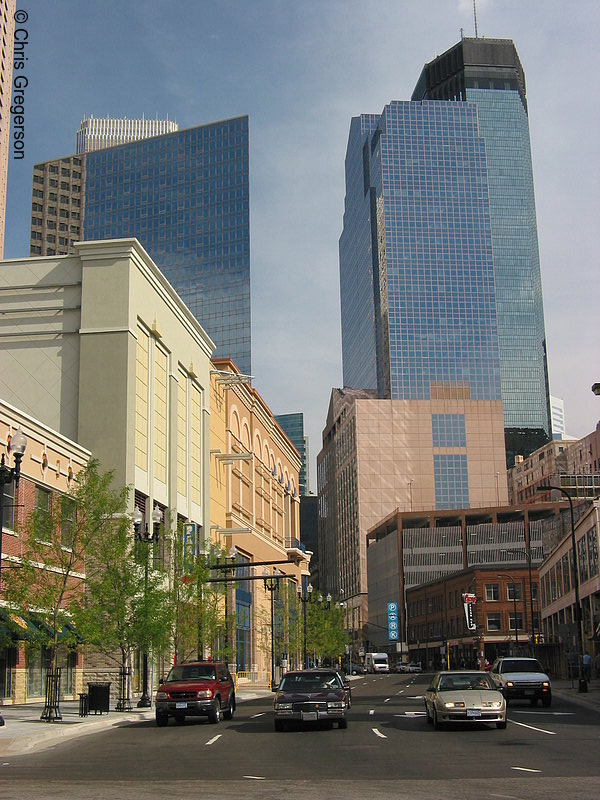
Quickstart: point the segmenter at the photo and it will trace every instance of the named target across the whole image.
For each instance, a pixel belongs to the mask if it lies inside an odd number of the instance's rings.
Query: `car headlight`
[[[445,708],[463,708],[466,706],[465,705],[464,701],[449,701],[444,703]]]
[[[282,710],[292,710],[292,703],[275,703],[274,708],[279,711]]]
[[[329,708],[336,709],[340,709],[344,707],[345,705],[344,701],[328,701],[327,703],[327,707]]]
[[[501,708],[502,706],[502,701],[483,701],[482,703],[482,707],[487,708]]]
[[[542,684],[543,688],[547,688],[546,689],[550,687],[550,683],[548,681],[544,681]]]
[[[513,681],[507,681],[506,684],[507,687],[513,688],[514,686],[514,685]]]
[[[168,700],[168,694],[165,692],[157,692],[156,695],[156,701],[161,701]]]
[[[210,689],[206,689],[204,690],[199,690],[197,693],[197,699],[208,699],[212,698],[213,694],[211,690]]]

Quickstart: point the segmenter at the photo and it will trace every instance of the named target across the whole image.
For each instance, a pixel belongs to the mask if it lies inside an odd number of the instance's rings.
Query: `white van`
[[[365,658],[365,668],[368,673],[389,673],[389,664],[388,655],[385,653],[366,653]]]

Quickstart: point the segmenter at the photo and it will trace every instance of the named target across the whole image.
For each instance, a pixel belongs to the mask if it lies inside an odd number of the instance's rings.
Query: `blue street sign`
[[[398,604],[395,602],[388,602],[387,606],[388,614],[388,641],[398,641],[399,637],[398,632]]]

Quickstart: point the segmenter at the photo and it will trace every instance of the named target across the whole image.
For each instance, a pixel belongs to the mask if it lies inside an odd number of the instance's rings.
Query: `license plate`
[[[316,712],[302,712],[302,720],[305,721],[316,721],[318,718],[318,713]]]
[[[477,709],[467,709],[467,717],[470,718],[476,718],[481,716],[481,711]]]
[[[187,707],[187,702],[176,702],[175,706],[177,710],[178,709],[186,709]]]
[[[535,690],[525,690],[524,693],[525,696],[533,696],[535,692],[533,691]]]

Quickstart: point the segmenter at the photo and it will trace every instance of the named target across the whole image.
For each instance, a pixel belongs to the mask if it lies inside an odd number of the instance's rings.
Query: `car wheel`
[[[542,703],[543,707],[550,707],[552,699],[551,696],[547,696],[549,697],[543,697],[542,699]]]
[[[434,706],[433,713],[433,726],[435,730],[440,730],[441,728],[441,724],[438,718],[437,710],[436,710]]]
[[[429,709],[426,702],[425,704],[425,708],[426,720],[428,724],[431,724],[433,721],[431,716],[429,712]]]
[[[209,712],[208,717],[209,723],[214,724],[219,724],[221,717],[221,705],[220,700],[221,699],[217,698],[213,707]]]
[[[176,724],[180,725],[184,724],[185,720],[185,714],[180,713],[176,713],[175,716],[175,720]]]
[[[232,694],[229,701],[229,705],[227,709],[223,712],[223,716],[225,720],[232,720],[234,715],[236,708],[235,694]]]
[[[506,719],[505,721],[499,722],[496,723],[496,727],[499,729],[506,729],[507,725]]]
[[[156,715],[156,725],[159,727],[164,727],[168,725],[169,718],[168,715],[162,714],[157,712]]]
[[[347,720],[345,719],[340,719],[338,723],[338,728],[341,729],[346,729],[347,727]]]
[[[276,732],[280,732],[284,731],[284,727],[285,723],[283,721],[279,720],[275,720],[274,723],[274,729]]]

